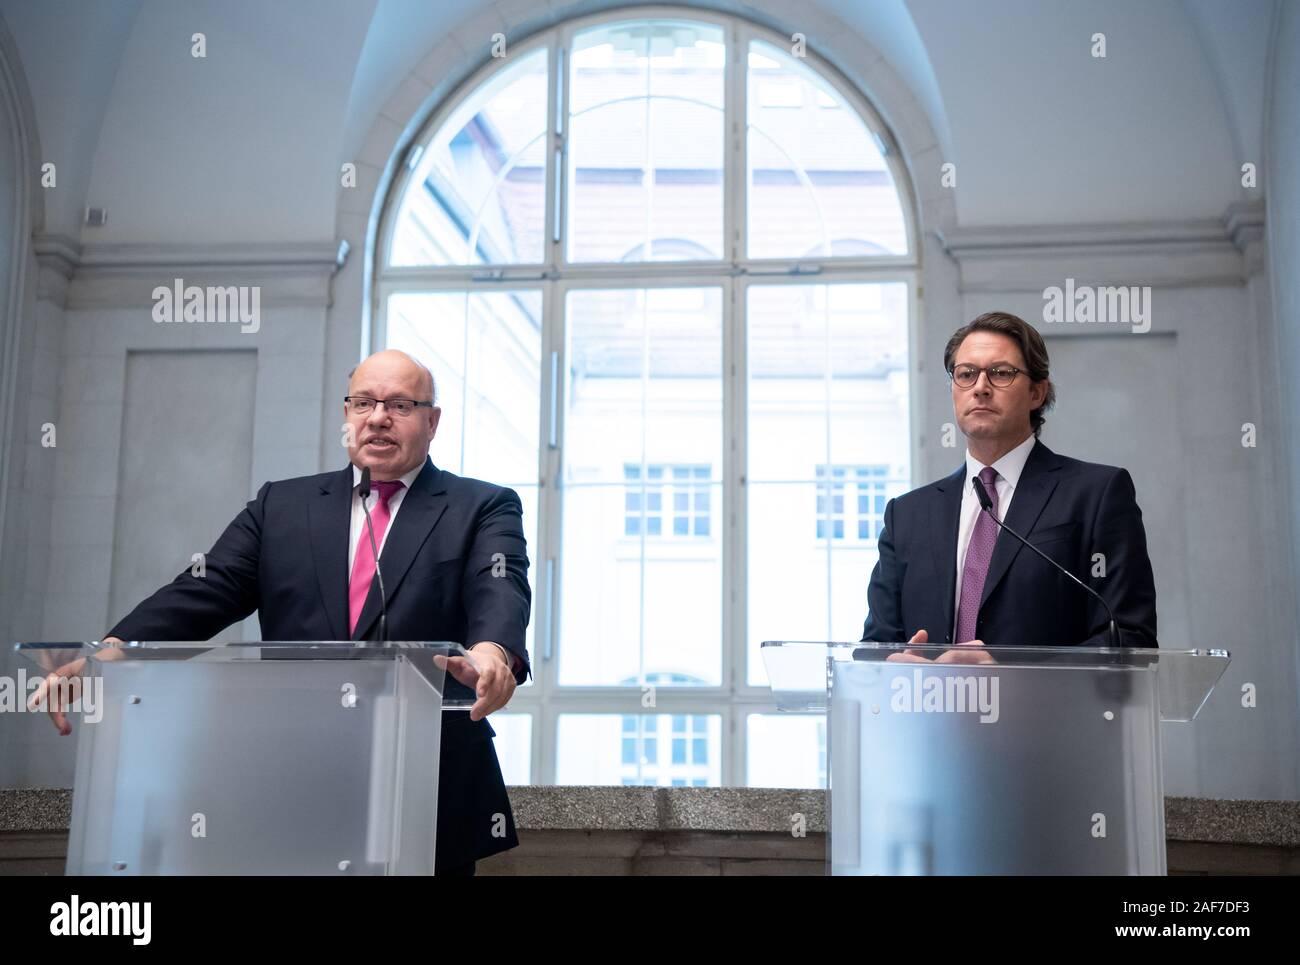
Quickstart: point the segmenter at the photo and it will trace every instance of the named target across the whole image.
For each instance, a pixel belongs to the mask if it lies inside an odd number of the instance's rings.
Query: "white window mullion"
[[[920,376],[924,370],[926,345],[924,335],[925,315],[919,270],[909,275],[909,376],[909,414],[911,425],[911,442],[910,463],[912,480],[932,478],[929,468],[929,460],[923,445],[924,427],[931,424],[924,390]]]
[[[745,784],[744,722],[734,711],[734,694],[747,683],[747,525],[746,474],[747,392],[745,303],[747,287],[738,275],[745,258],[747,211],[746,159],[747,141],[747,64],[748,32],[742,23],[735,20],[730,31],[725,117],[727,150],[724,165],[727,188],[727,241],[730,258],[737,271],[727,289],[724,358],[724,424],[728,435],[724,457],[724,504],[727,508],[724,566],[725,585],[723,654],[725,681],[732,695],[729,733],[724,743],[724,784]]]
[[[377,351],[386,346],[387,339],[388,309],[388,292],[382,283],[375,286],[374,299],[369,336],[369,346],[366,353]]]
[[[554,704],[543,701],[535,719],[538,738],[535,744],[538,754],[538,767],[534,779],[537,784],[552,785],[556,783],[558,774],[557,767],[558,717]]]
[[[553,693],[557,680],[563,506],[562,467],[565,394],[565,361],[563,292],[555,282],[543,284],[542,387],[539,466],[539,544],[536,558],[538,597],[534,609],[536,620],[534,638],[537,652],[532,656],[538,683],[544,698]]]
[[[747,94],[746,51],[748,40],[744,29],[738,22],[733,24],[729,34],[724,111],[724,252],[728,261],[734,266],[740,265],[744,255],[744,232],[746,209],[745,165],[746,161],[746,98]]]
[[[548,266],[555,271],[564,262],[565,210],[567,194],[567,142],[568,80],[567,75],[569,55],[567,34],[553,36],[549,63],[550,71],[550,86],[548,90],[548,119],[549,145],[547,153],[548,170],[546,174],[547,206],[544,225],[547,236]]]
[[[722,600],[721,682],[729,696],[734,693],[743,658],[735,644],[744,623],[740,609],[743,599],[743,561],[738,553],[739,533],[745,523],[739,509],[739,479],[744,465],[740,462],[739,437],[744,415],[737,406],[737,386],[736,343],[740,333],[737,326],[736,294],[738,286],[734,278],[724,282],[722,339],[723,437],[721,504],[724,516],[718,521],[722,528]],[[722,736],[722,772],[724,785],[734,783],[741,774],[734,753],[734,718],[726,714]]]

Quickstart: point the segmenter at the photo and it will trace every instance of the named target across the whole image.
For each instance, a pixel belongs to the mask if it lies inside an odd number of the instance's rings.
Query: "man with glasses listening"
[[[1089,463],[1056,454],[1039,440],[1045,413],[1056,401],[1045,343],[1035,328],[1012,314],[991,311],[955,331],[943,354],[956,420],[967,441],[966,462],[948,477],[891,500],[886,507],[877,563],[871,578],[862,641],[1043,646],[1109,646],[1109,614],[1100,602],[1000,527],[983,510],[973,480],[979,478],[997,518],[1102,596],[1114,614],[1122,647],[1157,647],[1154,579],[1133,482],[1126,469]],[[924,660],[911,652],[894,654],[890,659]]]
[[[474,691],[477,699],[469,714],[443,714],[435,865],[437,874],[473,874],[475,860],[518,845],[513,817],[486,716],[505,705],[530,672],[525,636],[531,606],[521,502],[514,491],[438,469],[428,455],[441,415],[430,370],[403,352],[388,350],[371,355],[353,371],[343,406],[349,465],[340,471],[266,483],[207,553],[202,578],[186,571],[140,604],[103,638],[106,643],[128,640],[206,640],[257,610],[264,641],[376,639],[381,611],[372,547],[359,492],[362,469],[370,469],[371,493],[367,502],[387,595],[386,640],[458,641],[473,652],[473,662],[453,657],[447,671]],[[62,734],[72,732],[65,716],[51,699],[50,714]],[[56,676],[76,676],[84,660],[59,669]],[[36,705],[54,682],[48,679],[31,700]]]

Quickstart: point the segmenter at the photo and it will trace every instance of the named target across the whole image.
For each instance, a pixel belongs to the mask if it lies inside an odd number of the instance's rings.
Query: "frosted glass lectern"
[[[1165,875],[1166,859],[1160,721],[1192,721],[1231,659],[1225,650],[1184,651],[1066,647],[908,646],[903,644],[780,642],[762,643],[765,666],[780,711],[827,713],[830,872],[837,875],[1108,874]]]
[[[17,647],[46,671],[83,658],[81,703],[69,717],[78,741],[67,871],[71,875],[212,874],[433,874],[442,709],[468,709],[474,694],[446,674],[447,658],[467,656],[459,644],[418,642],[137,643],[115,646],[92,643],[24,643]]]

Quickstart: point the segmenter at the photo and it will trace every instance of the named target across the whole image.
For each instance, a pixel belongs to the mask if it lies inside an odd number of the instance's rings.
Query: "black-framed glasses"
[[[362,396],[347,396],[343,399],[354,414],[367,414],[373,411],[377,405],[382,404],[388,412],[399,416],[408,416],[418,407],[433,407],[434,403],[430,401],[421,401],[399,398],[379,400]]]
[[[969,388],[976,384],[982,371],[987,373],[989,381],[992,385],[999,387],[1006,387],[1012,384],[1018,375],[1024,370],[1008,365],[999,365],[983,368],[967,363],[955,365],[949,374],[951,380],[960,387]]]

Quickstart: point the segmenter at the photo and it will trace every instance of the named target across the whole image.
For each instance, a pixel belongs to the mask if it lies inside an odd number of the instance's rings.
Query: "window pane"
[[[717,786],[721,783],[721,716],[714,714],[689,715],[691,733],[698,735],[689,742],[674,735],[671,714],[636,715],[567,713],[558,716],[556,765],[557,784],[592,785]],[[630,763],[625,757],[624,748],[630,740],[634,749]],[[687,743],[694,745],[688,754]]]
[[[749,683],[761,686],[768,682],[757,647],[765,639],[858,640],[866,613],[866,591],[877,556],[873,514],[866,514],[867,530],[860,537],[857,493],[875,497],[877,486],[890,496],[906,491],[911,481],[907,362],[907,284],[901,283],[832,285],[759,285],[748,291],[748,592]],[[886,467],[888,475],[875,475],[878,466]]]
[[[825,550],[831,528],[825,519],[815,519],[811,508],[816,487],[814,483],[752,482],[748,487],[748,635],[751,643],[749,681],[754,686],[768,685],[758,648],[762,640],[832,640],[828,625],[827,606],[828,565]],[[864,619],[866,583],[861,586]]]
[[[748,70],[747,207],[747,254],[753,258],[859,256],[907,253],[906,227],[897,189],[874,138],[859,114],[828,81],[778,47],[755,40],[750,47]]]
[[[678,21],[654,20],[605,24],[576,35],[571,57],[568,156],[567,258],[571,262],[625,262],[714,259],[722,258],[725,43],[722,28]]]
[[[827,747],[824,715],[752,714],[747,717],[747,787],[825,788],[827,784]]]
[[[522,785],[531,783],[532,714],[497,712],[491,716],[491,724],[496,733],[494,744],[499,760],[505,782],[509,785]]]
[[[405,293],[389,296],[386,347],[403,350],[430,368],[435,380],[437,401],[442,413],[429,451],[435,465],[459,475],[470,476],[514,489],[520,498],[530,561],[529,578],[536,602],[538,481],[542,295],[534,290],[479,293]],[[533,657],[534,620],[530,620],[526,641]]]
[[[559,680],[564,685],[636,686],[642,680],[684,685],[717,685],[721,678],[722,547],[717,528],[706,525],[711,513],[722,514],[721,473],[722,435],[721,289],[709,287],[684,298],[674,289],[570,291],[566,303],[568,333]],[[640,525],[629,525],[628,496],[639,495]],[[709,495],[702,510],[690,509],[698,493]],[[684,511],[676,513],[678,494],[686,497]]]
[[[525,55],[499,71],[462,102],[424,148],[397,210],[390,261],[393,266],[528,263],[543,261],[547,131],[547,52],[545,48]]]

